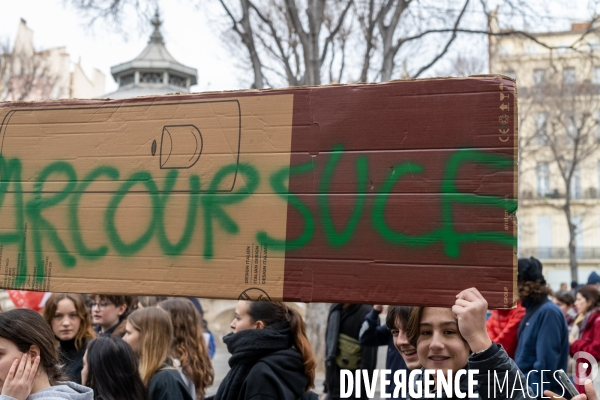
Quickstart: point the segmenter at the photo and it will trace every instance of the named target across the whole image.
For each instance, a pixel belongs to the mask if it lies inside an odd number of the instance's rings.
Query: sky
[[[65,46],[73,64],[80,60],[84,69],[88,74],[94,67],[106,75],[106,93],[112,92],[118,88],[110,72],[111,66],[129,61],[141,53],[148,41],[152,28],[149,23],[144,33],[139,32],[138,19],[132,18],[128,23],[132,29],[125,28],[129,33],[125,39],[123,34],[105,24],[97,23],[92,29],[84,24],[84,18],[63,0],[0,0],[0,41],[14,43],[20,19],[25,19],[29,28],[34,31],[34,46],[38,49]],[[162,31],[168,50],[174,58],[183,64],[198,69],[199,84],[192,87],[192,91],[214,91],[240,89],[244,83],[237,78],[241,73],[228,61],[230,54],[221,43],[219,30],[215,23],[209,21],[206,15],[220,10],[197,10],[185,0],[170,0],[169,6],[161,10]]]
[[[89,72],[94,68],[99,69],[106,77],[106,94],[116,90],[117,86],[110,73],[110,67],[134,59],[145,47],[152,30],[150,23],[143,24],[144,32],[140,31],[140,20],[131,16],[122,27],[128,33],[126,37],[104,22],[98,22],[90,29],[86,21],[70,4],[70,0],[0,0],[0,42],[14,41],[20,19],[25,19],[29,28],[34,31],[34,44],[37,49],[65,46],[73,64],[80,60],[85,71]],[[191,87],[193,92],[245,89],[252,80],[251,71],[245,72],[236,67],[229,50],[223,46],[221,34],[226,19],[219,24],[215,22],[222,11],[216,1],[169,0],[162,2],[161,17],[163,21],[162,32],[169,51],[179,63],[198,69],[198,85]],[[572,20],[586,13],[587,0],[573,0],[567,10],[561,0],[548,0],[554,9],[549,12],[560,17],[568,16]],[[426,75],[439,72],[443,62]],[[203,4],[200,10],[192,4]],[[454,53],[465,49],[453,49]]]

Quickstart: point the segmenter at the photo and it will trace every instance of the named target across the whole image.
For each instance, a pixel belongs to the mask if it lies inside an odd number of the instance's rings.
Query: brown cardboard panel
[[[38,103],[5,103],[0,106],[0,287],[59,291],[183,295],[223,298],[263,298],[309,301],[450,305],[459,290],[476,285],[486,296],[492,307],[511,307],[515,288],[516,208],[516,89],[513,81],[497,75],[465,79],[437,79],[376,84],[152,97],[114,101],[69,101]]]

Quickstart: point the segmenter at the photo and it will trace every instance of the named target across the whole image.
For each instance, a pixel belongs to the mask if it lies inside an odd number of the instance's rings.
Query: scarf
[[[226,335],[223,340],[231,354],[229,361],[231,369],[223,380],[218,389],[217,394],[212,398],[215,400],[238,400],[241,388],[247,376],[254,365],[263,357],[271,353],[287,349],[293,346],[293,340],[291,333],[289,322],[280,322],[271,325],[263,329],[250,329]],[[260,384],[258,381],[253,384]]]

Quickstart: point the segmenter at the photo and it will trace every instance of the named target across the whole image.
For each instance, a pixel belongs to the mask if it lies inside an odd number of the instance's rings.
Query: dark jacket
[[[98,335],[99,336],[118,336],[122,338],[125,334],[126,324],[126,319],[123,319],[117,324],[106,331],[102,333],[101,331],[101,327],[99,325],[94,328],[94,330]]]
[[[407,370],[408,373],[407,367],[401,355],[394,345],[393,336],[391,332],[386,325],[380,325],[380,312],[373,309],[366,316],[360,334],[360,341],[361,345],[369,347],[387,346],[386,369],[391,370],[390,384],[386,386],[386,393],[392,394],[395,387],[395,383],[392,377],[397,370]]]
[[[600,310],[595,310],[589,317],[586,324],[581,333],[581,338],[573,343],[570,347],[570,355],[572,356],[581,351],[589,353],[595,360],[600,360]],[[580,378],[584,380],[584,377],[591,376],[592,372],[592,365],[585,359],[579,356],[576,360],[576,366],[575,370],[579,377],[580,368],[586,371]],[[585,393],[584,385],[575,384],[580,393]],[[586,369],[583,364],[588,364]]]
[[[328,399],[336,400],[340,398],[340,368],[334,360],[338,350],[337,345],[337,336],[342,333],[358,340],[360,335],[360,331],[366,315],[371,311],[372,306],[356,304],[351,304],[346,307],[342,304],[337,303],[332,305],[329,311],[326,338],[326,374],[324,384],[324,392],[328,394]],[[377,347],[372,347],[362,346],[361,353],[361,360],[359,369],[368,370],[370,374],[375,369],[377,361]],[[362,398],[367,399],[364,388],[361,391]]]
[[[290,348],[269,354],[262,358],[253,366],[243,384],[238,398],[241,400],[253,400],[288,399],[292,400],[301,398],[304,394],[308,380],[304,373],[303,359],[300,352],[294,348]]]
[[[479,370],[478,374],[474,375],[474,379],[477,383],[475,388],[476,398],[484,400],[491,399],[501,399],[522,400],[535,398],[535,394],[530,388],[526,386],[526,377],[519,369],[513,360],[509,358],[502,346],[493,343],[491,347],[482,353],[475,355],[471,355],[468,360],[468,364],[464,369],[471,370]],[[462,375],[459,383],[461,392],[465,395],[464,398],[468,398],[468,374]],[[501,389],[496,385],[494,388],[494,372],[498,376],[500,381],[503,381],[506,374],[508,384],[502,384],[505,386]],[[407,392],[407,398],[410,400],[425,398],[424,391],[421,389],[422,397],[410,397]],[[518,375],[522,384],[522,388],[527,391],[527,394],[520,390],[519,383],[515,384],[519,380]],[[422,385],[422,379],[416,379],[415,385]],[[445,392],[442,390],[442,396],[438,398],[448,399]],[[453,399],[459,398],[455,392]],[[518,390],[512,392],[513,386]],[[489,375],[493,378],[488,380]],[[488,391],[490,395],[488,398]]]
[[[568,329],[563,313],[557,305],[543,298],[541,306],[527,299],[522,302],[526,310],[526,314],[519,328],[518,343],[514,360],[524,374],[531,372],[529,378],[530,386],[539,388],[543,379],[545,383],[543,390],[551,390],[559,395],[563,390],[559,383],[553,378],[552,374],[559,369],[567,370],[567,365],[569,352]],[[552,371],[546,372],[542,377],[541,370]]]
[[[60,363],[64,366],[63,371],[71,381],[81,385],[81,372],[83,368],[83,359],[86,349],[86,343],[82,344],[81,348],[78,351],[75,346],[75,339],[65,341],[60,341]]]
[[[149,400],[193,400],[188,391],[178,370],[165,364],[164,369],[159,370],[150,380],[148,387],[149,396]]]

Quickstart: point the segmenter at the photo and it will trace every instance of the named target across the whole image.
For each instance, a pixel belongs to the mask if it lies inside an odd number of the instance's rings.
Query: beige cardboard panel
[[[221,100],[106,106],[14,110],[4,119],[2,156],[7,160],[20,160],[21,166],[23,208],[19,208],[14,181],[10,183],[0,211],[0,235],[13,233],[21,213],[27,226],[26,255],[27,277],[22,288],[57,291],[198,295],[235,298],[251,287],[259,288],[277,300],[283,296],[284,252],[272,253],[256,242],[256,233],[264,229],[274,236],[286,238],[287,202],[273,193],[268,177],[289,165],[293,104],[292,94]],[[0,285],[13,288],[17,282],[16,274],[25,267],[19,244],[4,244],[0,257]],[[43,170],[62,161],[40,184]],[[102,166],[104,173],[87,180],[88,174]],[[122,186],[132,179],[138,180],[126,189]],[[43,205],[62,196],[58,204]],[[0,172],[5,180],[9,178],[6,168]],[[200,183],[192,194],[195,178]]]

